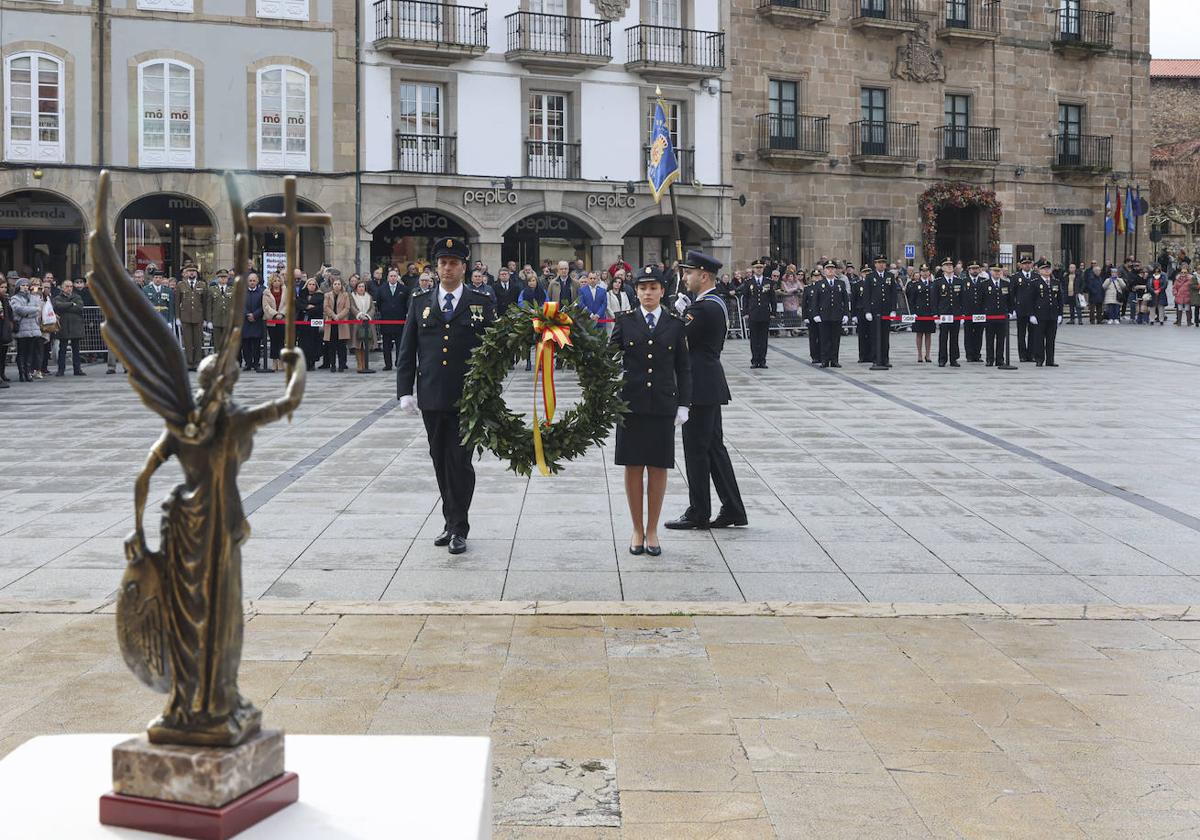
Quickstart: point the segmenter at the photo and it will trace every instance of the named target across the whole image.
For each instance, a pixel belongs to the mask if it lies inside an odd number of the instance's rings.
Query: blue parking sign
[[[907,260],[915,260],[916,250],[915,245],[911,244],[906,244],[904,250],[904,258]]]

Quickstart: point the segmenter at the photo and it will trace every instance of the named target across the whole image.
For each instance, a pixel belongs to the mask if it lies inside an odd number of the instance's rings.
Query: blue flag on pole
[[[667,190],[681,175],[681,169],[674,150],[663,104],[660,99],[656,104],[649,143],[648,180],[652,195],[656,203],[661,202],[662,196]]]
[[[1105,189],[1105,200],[1104,205],[1105,231],[1108,235],[1114,233],[1114,216],[1111,197],[1109,192],[1109,188],[1106,184]]]
[[[1132,233],[1136,231],[1136,215],[1134,211],[1133,190],[1127,187],[1125,199],[1126,203],[1124,214],[1125,216],[1127,230]]]

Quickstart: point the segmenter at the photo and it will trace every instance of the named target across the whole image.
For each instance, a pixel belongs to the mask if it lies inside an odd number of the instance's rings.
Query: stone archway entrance
[[[998,259],[1000,229],[1002,210],[994,190],[964,182],[944,182],[933,185],[920,196],[919,205],[925,261],[931,265],[945,257],[966,262],[974,261],[989,264]]]
[[[988,214],[975,204],[960,208],[944,205],[938,212],[937,251],[939,257],[949,257],[955,260],[961,260],[966,264],[987,259],[989,255],[987,247],[987,226]]]

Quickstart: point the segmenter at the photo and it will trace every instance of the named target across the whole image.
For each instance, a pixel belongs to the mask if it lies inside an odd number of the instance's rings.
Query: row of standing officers
[[[1023,259],[1011,277],[1000,265],[987,269],[973,262],[965,274],[955,275],[950,258],[943,261],[936,277],[926,264],[906,285],[887,270],[887,258],[880,254],[874,261],[874,270],[846,283],[834,263],[825,263],[815,270],[801,293],[801,310],[808,332],[812,363],[824,367],[840,367],[840,341],[844,329],[857,327],[859,363],[872,363],[876,369],[890,367],[890,319],[897,319],[902,295],[908,312],[918,318],[911,328],[918,337],[918,354],[920,362],[929,362],[929,337],[922,343],[921,336],[939,332],[938,366],[959,367],[962,354],[967,362],[1006,367],[1008,360],[1009,320],[1016,320],[1018,360],[1054,368],[1057,327],[1062,321],[1063,296],[1048,260]],[[761,260],[754,263],[751,276],[737,290],[750,334],[751,368],[766,368],[767,340],[771,321],[778,307],[779,291],[770,279],[763,277]],[[958,320],[986,315],[987,321]]]

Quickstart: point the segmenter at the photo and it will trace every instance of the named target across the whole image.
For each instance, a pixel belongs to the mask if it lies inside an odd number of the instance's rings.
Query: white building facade
[[[726,5],[714,0],[510,0],[481,7],[409,0],[362,0],[361,116],[362,160],[359,255],[362,266],[424,261],[430,240],[443,235],[463,236],[493,272],[501,263],[531,264],[576,257],[595,269],[606,268],[620,255],[634,265],[672,259],[674,238],[667,199],[655,205],[646,183],[650,116],[660,87],[683,170],[675,189],[685,243],[729,256],[731,227],[724,111],[727,98]]]

